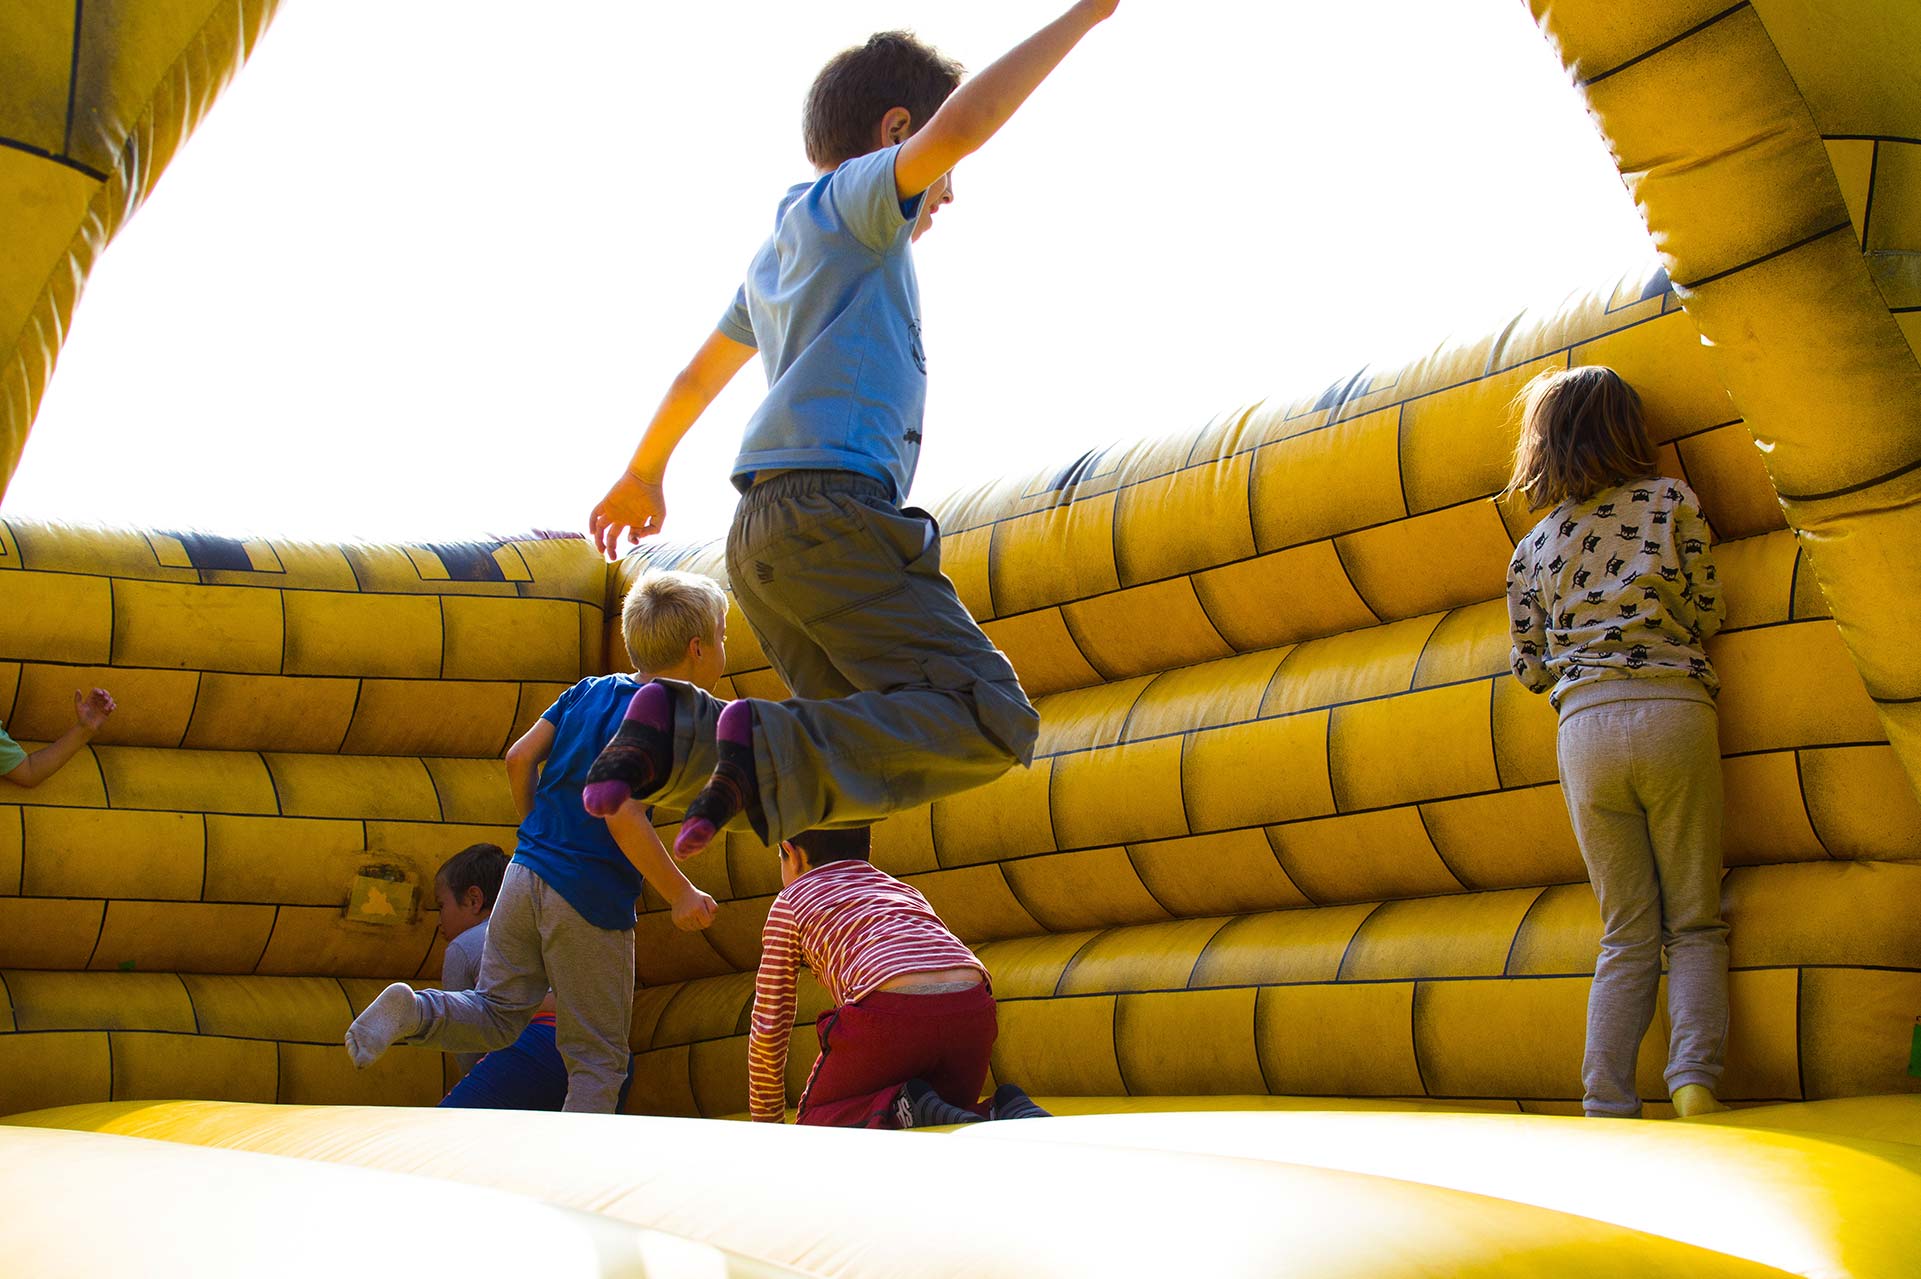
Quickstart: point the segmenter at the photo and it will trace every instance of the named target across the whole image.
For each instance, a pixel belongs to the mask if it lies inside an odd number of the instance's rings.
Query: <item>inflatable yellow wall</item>
[[[1225,413],[1200,434],[1122,446],[941,504],[947,572],[1040,701],[1043,740],[1034,768],[878,827],[876,860],[918,886],[988,959],[1004,1011],[997,1071],[1058,1094],[1263,1093],[1500,1098],[1547,1110],[1577,1101],[1585,999],[1599,922],[1556,783],[1553,711],[1508,675],[1505,563],[1530,514],[1495,502],[1512,444],[1507,401],[1541,369],[1606,362],[1642,389],[1668,471],[1694,483],[1715,526],[1733,615],[1709,650],[1721,674],[1736,1019],[1729,1095],[1757,1101],[1903,1088],[1908,1010],[1921,1005],[1921,926],[1908,922],[1921,882],[1921,810],[1737,413],[1674,296],[1659,281],[1631,281],[1548,318],[1517,317],[1499,336],[1395,371],[1366,370],[1320,394]],[[658,911],[646,921],[636,1045],[661,1108],[708,1115],[742,1109],[753,933],[678,934]],[[779,880],[762,852],[739,841],[695,877],[757,922]],[[756,696],[781,692],[749,644],[736,644],[734,686]],[[718,549],[646,558],[721,573]],[[1833,932],[1806,927],[1812,915],[1856,921]],[[1643,1082],[1658,1096],[1660,1057],[1650,1052]]]
[[[1921,1116],[1906,1055],[1921,996],[1921,362],[1921,7],[1874,0],[1656,5],[1534,0],[1536,19],[1585,93],[1666,265],[1421,360],[1224,412],[1199,431],[1119,444],[938,501],[949,576],[1040,704],[1043,740],[1034,767],[879,827],[876,862],[918,886],[992,968],[1003,1024],[993,1066],[1069,1112],[1122,1112],[936,1142],[653,1122],[639,1130],[518,1117],[332,1109],[342,1104],[430,1106],[446,1083],[438,1055],[400,1049],[356,1074],[339,1035],[384,981],[437,973],[429,878],[464,843],[513,838],[500,751],[571,681],[625,661],[614,625],[620,590],[648,564],[722,572],[718,547],[649,547],[611,571],[579,540],[333,546],[0,520],[0,720],[28,743],[60,731],[73,687],[108,685],[124,706],[90,750],[38,791],[0,794],[0,1111],[29,1126],[95,1128],[104,1147],[0,1132],[0,1147],[52,1165],[164,1161],[132,1136],[434,1173],[620,1218],[822,1274],[899,1274],[910,1243],[840,1205],[797,1216],[750,1170],[773,1157],[899,1173],[878,1200],[909,1212],[914,1177],[956,1167],[1015,1202],[1007,1229],[1034,1266],[1312,1262],[1325,1273],[1413,1273],[1435,1258],[1490,1273],[1687,1273],[1913,1273]],[[1556,781],[1553,712],[1508,677],[1503,571],[1530,513],[1502,501],[1514,392],[1540,370],[1605,362],[1640,388],[1668,471],[1696,487],[1714,528],[1731,617],[1709,649],[1721,677],[1733,1022],[1725,1098],[1764,1105],[1707,1126],[1600,1125],[1540,1117],[1577,1112],[1583,1019],[1599,924]],[[71,5],[29,0],[0,15],[0,48],[17,50],[0,101],[0,483],[11,470],[88,266],[252,45],[271,4]],[[723,910],[707,933],[679,934],[651,896],[638,928],[633,1111],[690,1118],[742,1112],[751,971],[778,871],[766,848],[729,836],[688,865]],[[1066,1183],[1108,1215],[1142,1183],[1168,1188],[1167,1219],[1126,1244],[1056,1229],[1034,1206]],[[727,691],[769,697],[783,691],[736,617]],[[942,1235],[954,1270],[1023,1272],[989,1236]],[[1721,1195],[1710,1223],[1677,1220],[1666,1171]],[[1263,1242],[1234,1254],[1170,1234],[1185,1221]],[[809,1064],[817,990],[802,1000],[790,1088]],[[1642,1058],[1643,1093],[1661,1097],[1658,1020]],[[1600,1204],[1585,1170],[1600,1160],[1629,1188]],[[1328,1243],[1326,1218],[1400,1222]]]

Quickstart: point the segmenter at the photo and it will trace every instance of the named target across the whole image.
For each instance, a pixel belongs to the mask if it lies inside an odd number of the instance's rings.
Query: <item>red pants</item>
[[[799,1104],[797,1123],[811,1125],[894,1129],[893,1104],[904,1082],[924,1078],[945,1100],[986,1116],[980,1098],[997,1032],[995,1002],[984,984],[968,990],[938,994],[915,994],[881,991],[819,1015],[816,1026],[821,1050]]]

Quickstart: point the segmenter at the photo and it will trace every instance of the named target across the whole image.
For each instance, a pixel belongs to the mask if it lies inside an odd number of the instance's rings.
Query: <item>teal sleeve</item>
[[[0,776],[10,773],[26,761],[28,753],[5,731],[4,726],[0,726]]]

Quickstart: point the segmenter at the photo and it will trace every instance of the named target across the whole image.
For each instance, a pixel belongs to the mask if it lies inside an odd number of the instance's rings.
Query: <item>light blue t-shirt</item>
[[[590,923],[603,929],[631,929],[636,923],[635,901],[642,889],[642,877],[620,849],[605,821],[586,812],[581,798],[587,772],[602,748],[612,739],[640,682],[631,675],[618,674],[585,678],[566,691],[541,717],[556,726],[556,734],[540,776],[532,811],[520,826],[514,859],[538,875]]]
[[[921,340],[918,285],[909,247],[922,196],[898,200],[894,176],[895,146],[846,161],[831,174],[790,189],[782,201],[773,234],[752,260],[746,281],[717,327],[727,336],[759,349],[769,385],[768,394],[747,424],[732,479],[744,491],[760,470],[829,469],[853,471],[893,485],[895,501],[904,500],[918,463],[925,398],[926,362]]]

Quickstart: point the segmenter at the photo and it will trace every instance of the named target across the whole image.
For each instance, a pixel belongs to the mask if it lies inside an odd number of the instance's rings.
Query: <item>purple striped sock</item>
[[[676,858],[684,860],[699,853],[736,814],[746,809],[757,830],[763,825],[754,760],[752,702],[747,698],[732,702],[722,710],[716,728],[717,765],[709,781],[688,808],[673,850]]]
[[[581,797],[588,813],[604,818],[613,814],[630,798],[644,798],[663,785],[673,766],[672,736],[674,713],[672,692],[656,680],[643,686],[632,698],[614,737],[602,750],[590,768]]]

